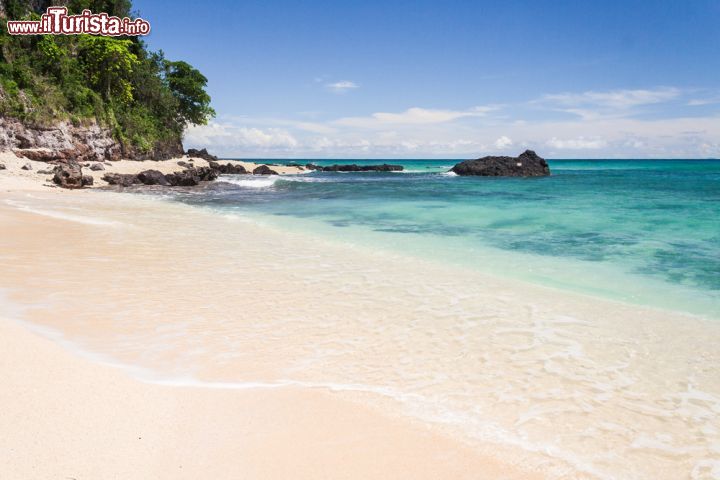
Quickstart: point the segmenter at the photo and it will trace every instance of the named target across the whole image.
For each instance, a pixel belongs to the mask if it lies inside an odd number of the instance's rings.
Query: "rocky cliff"
[[[140,160],[150,159],[162,160],[183,155],[182,145],[179,140],[155,145],[151,151],[141,152],[126,146],[114,139],[111,131],[93,122],[86,125],[74,125],[69,122],[60,122],[50,127],[29,125],[14,119],[0,118],[0,151],[9,150],[36,161],[63,161],[67,160],[90,161],[117,160],[121,158]]]

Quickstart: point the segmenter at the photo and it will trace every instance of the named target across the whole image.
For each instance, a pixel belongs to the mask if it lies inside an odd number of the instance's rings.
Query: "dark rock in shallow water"
[[[488,156],[474,160],[464,161],[456,165],[450,170],[458,175],[465,176],[510,176],[515,177],[546,176],[550,175],[550,170],[546,161],[537,155],[534,151],[527,150],[517,157],[499,156]]]
[[[322,170],[322,167],[319,166],[314,164],[309,163],[305,165],[305,168],[309,170]]]
[[[102,178],[111,185],[116,185],[126,187],[138,184],[168,186],[196,186],[202,181],[211,181],[216,179],[220,173],[209,167],[202,167],[198,168],[190,167],[180,172],[171,173],[166,175],[156,170],[146,170],[136,175],[132,174],[123,174],[111,173],[105,174]]]
[[[85,185],[92,185],[92,176],[89,180],[82,175],[82,167],[78,164],[73,162],[71,163],[67,163],[56,166],[54,170],[53,182],[62,188],[73,189],[81,188]]]
[[[245,174],[249,173],[242,165],[238,164],[229,163],[222,165],[214,161],[210,161],[208,167],[216,171],[220,174]]]
[[[193,169],[188,169],[184,171],[169,174],[165,177],[171,186],[196,186],[201,182],[200,178]]]
[[[209,154],[206,148],[204,148],[200,150],[194,149],[188,149],[186,153],[190,157],[201,158],[208,161],[217,161],[219,157]]]
[[[328,172],[360,172],[377,171],[381,172],[402,171],[403,167],[399,165],[381,164],[383,165],[362,165],[350,164],[348,165],[333,165],[325,167],[317,167],[317,169]]]
[[[218,177],[219,173],[215,170],[209,167],[202,167],[198,168],[190,167],[183,171],[169,174],[165,177],[171,186],[196,186],[202,181],[210,181],[214,180]]]
[[[210,167],[195,167],[194,169],[196,174],[198,175],[201,181],[212,181],[218,178],[220,172]],[[241,167],[243,171],[245,169]]]
[[[141,183],[137,176],[138,175],[130,174],[106,173],[102,178],[106,182],[111,185],[116,185],[124,187],[128,187],[137,184]]]
[[[137,174],[137,178],[142,184],[147,185],[160,185],[165,186],[170,185],[165,175],[157,170],[147,170]]]
[[[260,165],[254,169],[252,173],[256,175],[277,175],[279,174],[275,171],[271,169],[266,165]]]

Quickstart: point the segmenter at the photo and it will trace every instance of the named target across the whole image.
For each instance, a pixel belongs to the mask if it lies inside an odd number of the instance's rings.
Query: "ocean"
[[[550,160],[552,176],[545,178],[494,178],[460,177],[447,173],[456,160],[306,160],[292,162],[326,165],[338,163],[376,164],[384,162],[403,165],[403,173],[349,173],[317,172],[291,177],[265,177],[227,176],[203,191],[177,197],[183,201],[219,210],[237,212],[278,226],[381,249],[385,249],[559,288],[624,301],[720,318],[720,160]]]

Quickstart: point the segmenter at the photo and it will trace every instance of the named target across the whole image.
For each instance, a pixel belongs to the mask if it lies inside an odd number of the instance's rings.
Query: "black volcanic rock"
[[[550,175],[550,170],[546,161],[531,150],[527,150],[517,157],[499,156],[488,156],[473,160],[468,160],[457,164],[450,170],[458,175],[465,176],[498,176],[519,177],[546,176]]]
[[[194,170],[194,173],[199,177],[201,181],[213,181],[218,178],[220,172],[210,167],[196,167],[188,170]],[[244,168],[240,167],[241,168],[244,170]]]
[[[124,187],[128,187],[137,184],[141,183],[138,178],[138,176],[133,174],[129,174],[107,173],[101,178],[106,182],[111,185],[116,185]]]
[[[216,171],[220,174],[248,174],[247,170],[240,164],[226,163],[228,164],[222,165],[213,161],[209,161],[209,168],[210,168]]]
[[[279,174],[275,171],[271,169],[266,165],[260,165],[254,169],[252,173],[255,175],[277,175]]]
[[[361,172],[376,171],[381,172],[402,171],[404,168],[400,165],[383,164],[379,165],[360,165],[354,164],[336,165],[338,164],[325,167],[317,167],[317,169],[328,172]]]
[[[54,170],[53,182],[62,188],[73,189],[81,188],[85,185],[92,185],[92,177],[89,177],[90,181],[88,182],[87,176],[82,176],[82,167],[78,164],[74,162],[66,163],[56,166]]]
[[[190,167],[180,172],[171,173],[166,175],[156,170],[148,170],[141,172],[136,175],[132,174],[127,174],[107,173],[102,178],[111,185],[115,185],[126,187],[138,184],[168,186],[196,186],[202,181],[210,181],[214,180],[219,176],[219,172],[210,167]]]
[[[165,176],[170,186],[195,186],[200,183],[201,179],[194,168],[190,168],[180,172],[172,173]]]
[[[217,161],[219,157],[209,154],[206,148],[204,148],[200,150],[194,149],[188,149],[186,153],[189,157],[201,158],[207,161]]]
[[[169,185],[166,175],[157,170],[151,170],[143,171],[137,174],[137,178],[142,184],[147,185],[158,185],[165,186]]]
[[[200,168],[190,167],[181,172],[177,172],[166,175],[166,178],[170,186],[196,186],[202,181],[213,181],[219,176],[219,172],[210,167],[198,167]]]

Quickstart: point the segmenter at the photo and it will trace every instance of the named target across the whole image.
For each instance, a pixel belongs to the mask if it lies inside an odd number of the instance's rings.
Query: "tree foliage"
[[[208,80],[199,71],[184,61],[165,61],[165,78],[172,93],[178,99],[179,105],[178,113],[180,121],[196,124],[206,124],[209,117],[215,116],[215,112],[210,106],[210,96],[204,91]]]
[[[162,52],[151,52],[138,37],[66,36],[10,36],[4,29],[0,29],[0,115],[14,117],[37,124],[51,124],[59,120],[85,121],[93,119],[111,128],[119,140],[142,151],[150,151],[157,142],[179,140],[188,124],[204,124],[216,113],[210,106],[210,98],[206,91],[207,79],[187,62],[166,60]],[[70,13],[79,13],[84,9],[120,16],[129,16],[132,6],[130,0],[71,0],[66,2]],[[10,19],[37,19],[39,14],[31,9],[33,5],[44,11],[43,2],[24,0],[5,0],[6,12]]]

